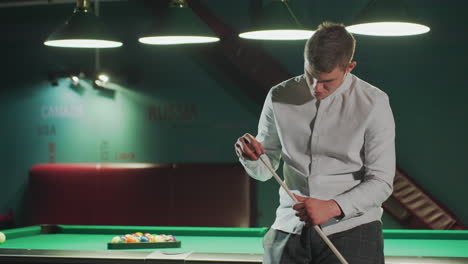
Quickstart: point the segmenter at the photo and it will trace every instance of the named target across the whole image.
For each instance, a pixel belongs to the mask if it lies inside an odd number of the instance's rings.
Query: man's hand
[[[331,218],[338,216],[342,214],[341,210],[337,203],[333,200],[321,200],[313,198],[306,197],[300,196],[294,194],[298,201],[293,207],[294,210],[296,210],[296,214],[300,219],[302,221],[309,225],[318,225],[322,224],[326,222]]]
[[[260,155],[265,153],[265,152],[260,142],[257,141],[251,134],[247,133],[242,136],[243,137],[238,138],[237,142],[235,144],[235,149],[237,156],[243,159],[252,160],[257,160]]]

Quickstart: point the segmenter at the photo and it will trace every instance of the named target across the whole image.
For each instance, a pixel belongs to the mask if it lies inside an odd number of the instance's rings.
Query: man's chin
[[[327,97],[326,96],[326,95],[322,93],[314,93],[314,96],[319,99],[321,100]]]

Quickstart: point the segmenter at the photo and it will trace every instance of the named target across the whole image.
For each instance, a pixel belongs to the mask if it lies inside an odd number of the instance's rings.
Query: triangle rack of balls
[[[114,236],[108,244],[108,249],[124,249],[147,248],[162,248],[181,247],[181,242],[176,239],[173,235],[155,234],[137,232],[135,233],[117,236]]]

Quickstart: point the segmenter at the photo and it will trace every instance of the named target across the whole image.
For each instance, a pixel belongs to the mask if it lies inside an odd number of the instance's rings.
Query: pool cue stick
[[[332,251],[335,254],[342,264],[348,264],[348,263],[337,249],[329,239],[317,225],[312,226],[315,230],[324,241],[329,247]],[[293,200],[293,201],[297,203],[298,201],[297,199],[281,179],[266,161],[262,158],[263,154],[258,157],[270,172],[271,172],[275,179],[283,188]]]

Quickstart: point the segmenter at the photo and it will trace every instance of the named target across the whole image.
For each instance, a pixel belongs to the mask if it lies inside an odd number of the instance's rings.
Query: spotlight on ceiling
[[[159,21],[156,27],[153,27],[152,30],[145,35],[139,38],[139,42],[146,44],[157,45],[189,44],[196,43],[206,43],[219,41],[219,38],[212,32],[210,28],[195,15],[185,0],[171,0],[169,8],[164,16]]]
[[[99,18],[95,16],[90,7],[89,0],[77,0],[75,9],[70,18],[63,24],[56,29],[47,39],[44,43],[44,45],[55,47],[78,48],[113,48],[122,46],[122,42],[118,41],[105,30],[104,26]]]
[[[408,12],[406,8],[400,0],[371,0],[368,5],[356,19],[353,25],[347,27],[347,30],[353,33],[358,34],[380,36],[405,36],[422,34],[430,31],[430,28],[408,14]]]
[[[289,5],[288,0],[273,0],[265,6],[261,11],[258,17],[254,19],[254,25],[249,28],[244,32],[240,33],[239,37],[247,39],[272,40],[298,40],[307,39],[311,37],[314,31],[306,28],[301,24]]]

